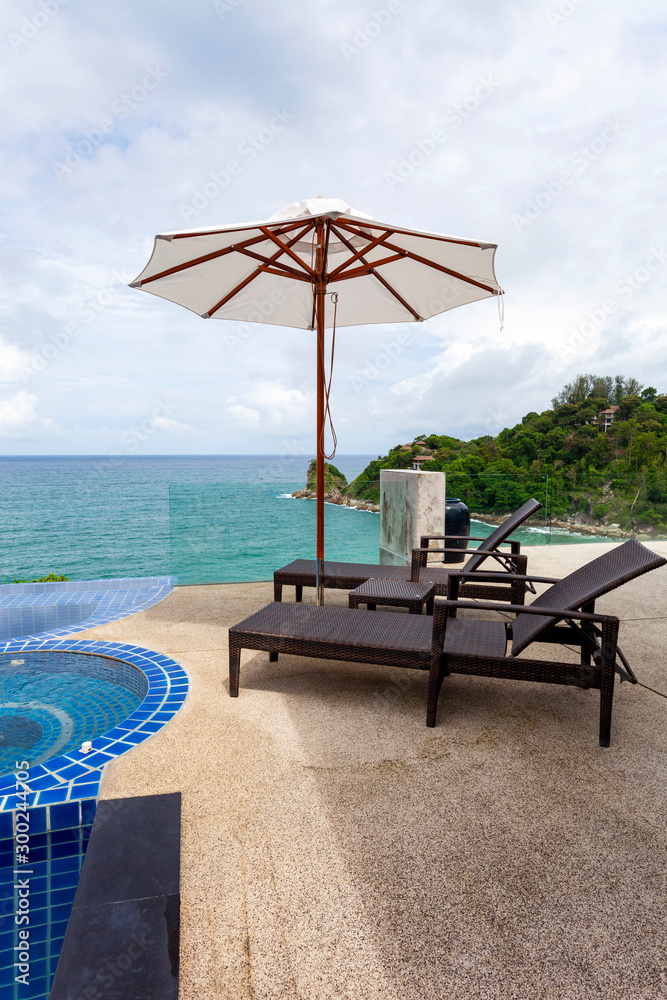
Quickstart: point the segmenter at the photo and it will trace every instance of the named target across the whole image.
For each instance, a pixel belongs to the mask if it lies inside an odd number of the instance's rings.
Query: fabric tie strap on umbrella
[[[327,393],[324,370],[324,328],[337,327],[422,321],[440,313],[474,301],[503,294],[494,273],[495,244],[380,223],[338,199],[313,198],[295,202],[264,221],[157,234],[150,261],[131,286],[182,305],[201,317],[259,323],[317,331],[317,531],[318,603],[323,604],[324,512],[324,424]]]

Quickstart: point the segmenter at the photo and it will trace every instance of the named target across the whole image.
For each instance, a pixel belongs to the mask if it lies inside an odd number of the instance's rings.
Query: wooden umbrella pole
[[[325,417],[324,398],[325,394],[324,347],[326,278],[325,271],[324,223],[317,222],[317,246],[316,267],[317,275],[315,291],[316,300],[317,356],[317,406],[316,421],[317,425],[316,480],[316,596],[318,606],[324,606],[324,421]]]

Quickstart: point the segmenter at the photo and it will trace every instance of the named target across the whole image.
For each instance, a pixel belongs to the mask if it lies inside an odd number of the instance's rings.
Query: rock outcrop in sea
[[[379,504],[353,498],[347,495],[346,491],[348,486],[346,478],[337,468],[329,463],[325,463],[324,472],[324,483],[325,489],[324,498],[325,502],[362,510],[377,512],[380,510]],[[312,459],[308,467],[306,488],[292,493],[293,497],[299,499],[317,499],[316,482],[316,461]]]

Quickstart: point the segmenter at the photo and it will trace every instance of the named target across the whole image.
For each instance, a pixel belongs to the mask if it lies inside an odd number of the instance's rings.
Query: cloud
[[[301,436],[311,416],[311,400],[298,389],[289,389],[279,382],[264,381],[249,389],[242,395],[243,402],[239,402],[236,396],[230,397],[228,401],[227,412],[235,424],[241,431],[260,432],[271,437]]]
[[[141,447],[213,452],[267,452],[285,435],[312,453],[315,351],[311,333],[253,326],[240,337],[233,324],[202,319],[124,286],[146,263],[156,231],[267,217],[290,201],[319,194],[341,197],[381,220],[498,242],[497,274],[506,291],[506,328],[500,335],[493,302],[476,303],[419,325],[344,330],[337,339],[332,405],[342,452],[376,452],[425,430],[479,433],[488,425],[490,408],[513,424],[528,408],[540,410],[576,371],[624,372],[667,392],[663,321],[667,263],[627,294],[617,287],[641,269],[654,248],[662,249],[667,151],[663,123],[667,69],[662,50],[667,20],[659,0],[632,6],[612,0],[601,17],[596,4],[518,1],[510,7],[474,0],[462,6],[423,0],[393,5],[391,19],[350,0],[181,4],[178,0],[117,0],[114,6],[62,3],[54,16],[26,25],[42,7],[6,0],[0,15],[8,55],[2,77],[0,296],[4,341],[0,348],[0,378],[7,383],[24,377],[58,430],[35,418],[28,436],[4,437],[8,451],[101,451],[152,416],[156,398],[170,397],[177,408]],[[595,321],[609,299],[618,307]]]
[[[13,344],[8,344],[0,341],[0,381],[11,381],[23,377],[30,371],[31,363],[31,353]]]
[[[36,420],[35,406],[38,397],[22,389],[12,397],[6,400],[0,400],[0,435],[4,436],[11,435],[26,428]]]

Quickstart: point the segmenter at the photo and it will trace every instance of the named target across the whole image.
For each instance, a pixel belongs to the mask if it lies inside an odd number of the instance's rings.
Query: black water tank
[[[449,536],[457,536],[461,540],[449,539],[446,543],[446,547],[462,550],[460,555],[452,553],[446,553],[443,561],[447,563],[459,563],[464,561],[470,532],[470,515],[466,504],[458,498],[446,498],[445,507],[445,534]]]

